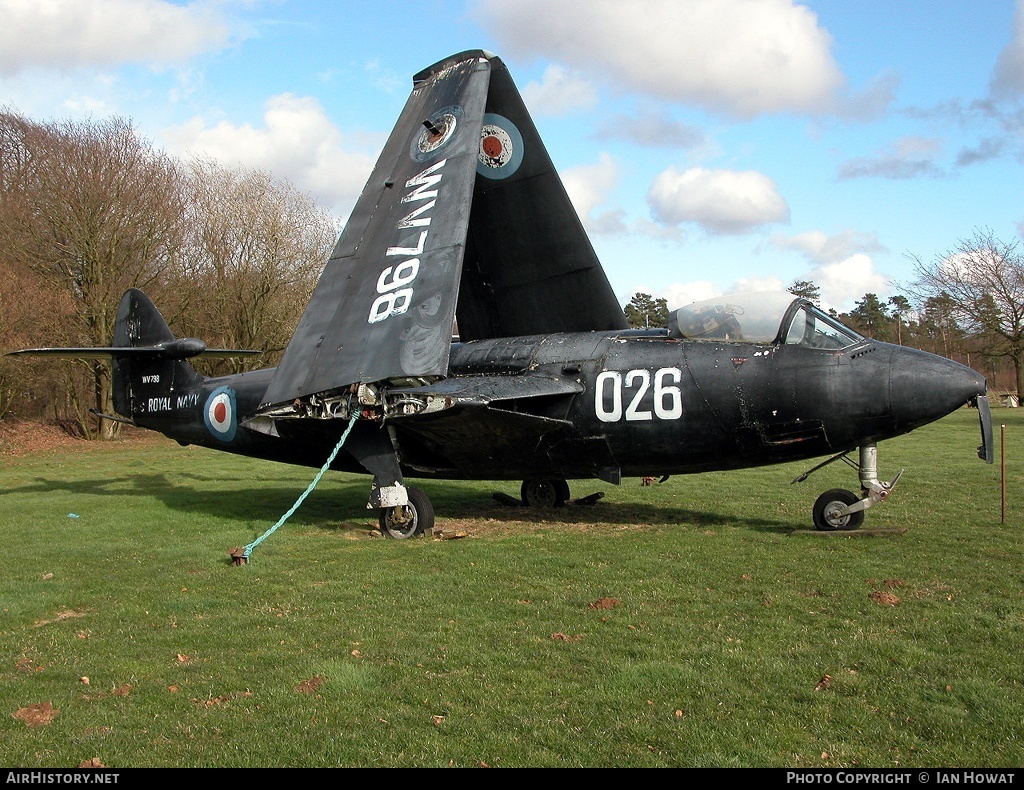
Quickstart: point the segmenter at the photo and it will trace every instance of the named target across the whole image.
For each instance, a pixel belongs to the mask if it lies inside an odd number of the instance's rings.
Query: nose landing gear
[[[900,471],[893,479],[887,482],[879,481],[877,477],[877,443],[868,443],[859,447],[859,463],[855,463],[844,453],[831,458],[798,477],[792,483],[801,482],[812,473],[836,460],[841,460],[858,470],[862,493],[859,497],[851,491],[839,488],[828,490],[818,497],[812,510],[813,521],[816,529],[821,531],[856,530],[862,525],[866,509],[888,498],[904,471]]]

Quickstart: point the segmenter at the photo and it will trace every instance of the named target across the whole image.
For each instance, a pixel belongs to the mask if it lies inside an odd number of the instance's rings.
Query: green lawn
[[[9,767],[73,767],[90,760],[109,767],[206,766],[522,766],[1015,767],[1024,765],[1024,576],[1021,566],[1024,410],[996,408],[996,439],[1006,424],[1006,520],[1001,519],[1000,446],[992,467],[977,460],[977,413],[967,409],[879,448],[880,477],[907,470],[889,501],[870,510],[861,533],[808,532],[813,499],[828,487],[857,488],[856,473],[838,462],[793,485],[812,463],[676,478],[655,486],[575,481],[573,496],[605,492],[598,504],[536,514],[496,502],[491,493],[518,494],[518,484],[421,481],[435,505],[439,535],[397,542],[377,536],[375,514],[364,509],[370,478],[330,473],[291,519],[254,550],[249,565],[232,566],[227,551],[262,536],[303,492],[316,470],[270,464],[156,440],[95,444],[1,459],[0,520],[4,560],[0,591],[0,764]]]

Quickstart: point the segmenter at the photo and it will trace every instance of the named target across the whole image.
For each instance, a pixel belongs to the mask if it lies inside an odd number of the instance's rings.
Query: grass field
[[[1018,767],[1024,765],[1024,518],[1024,409],[996,409],[996,464],[979,462],[977,413],[967,409],[879,448],[880,477],[907,470],[889,501],[869,511],[863,532],[822,534],[808,531],[813,500],[825,488],[858,486],[854,472],[838,462],[791,486],[812,463],[676,478],[654,486],[575,481],[573,496],[604,491],[599,503],[538,513],[499,504],[491,493],[518,494],[516,483],[422,482],[437,511],[437,535],[402,541],[382,539],[366,503],[370,478],[329,474],[293,517],[254,550],[249,565],[232,566],[227,552],[264,534],[305,489],[315,471],[186,448],[159,437],[3,456],[0,462],[0,534],[3,538],[0,612],[0,764],[7,767],[322,766],[477,766]],[[1006,425],[1006,519],[1002,517],[999,426]]]

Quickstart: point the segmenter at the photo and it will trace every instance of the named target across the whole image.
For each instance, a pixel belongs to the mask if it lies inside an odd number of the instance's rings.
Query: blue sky
[[[868,291],[886,299],[913,278],[913,257],[930,262],[982,227],[1008,242],[1024,235],[1024,0],[808,0],[386,0],[308,0],[0,0],[0,104],[36,120],[126,117],[155,145],[181,157],[208,155],[223,164],[264,168],[296,185],[344,219],[409,95],[412,74],[451,54],[474,48],[492,50],[508,64],[623,304],[638,290],[666,298],[670,307],[731,291],[783,288],[802,278],[819,284],[825,305],[847,311]]]

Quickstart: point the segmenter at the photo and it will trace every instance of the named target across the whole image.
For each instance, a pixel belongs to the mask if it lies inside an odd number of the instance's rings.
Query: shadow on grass
[[[438,529],[468,527],[476,522],[528,529],[596,526],[650,528],[736,526],[758,531],[786,534],[806,527],[793,521],[768,518],[748,518],[712,511],[699,511],[662,503],[614,502],[602,499],[592,504],[574,504],[548,509],[527,508],[500,501],[476,484],[464,484],[457,480],[427,481],[407,480],[407,484],[425,488],[433,503]],[[273,524],[289,510],[305,488],[281,483],[255,484],[251,477],[227,476],[212,477],[187,473],[130,473],[115,478],[66,480],[36,477],[34,482],[8,489],[8,493],[53,493],[62,491],[78,496],[155,498],[174,511],[206,515],[227,520]],[[323,530],[368,532],[377,526],[377,512],[365,508],[369,490],[370,476],[349,482],[335,479],[321,483],[289,518],[289,522]]]

